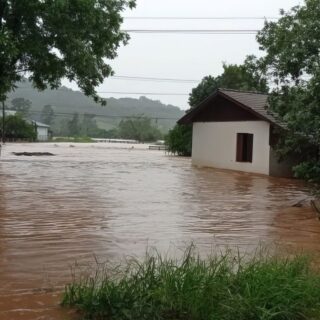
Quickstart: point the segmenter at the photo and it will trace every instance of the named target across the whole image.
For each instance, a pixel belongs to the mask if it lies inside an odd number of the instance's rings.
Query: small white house
[[[49,130],[50,126],[40,122],[32,120],[32,124],[36,127],[37,133],[37,140],[40,141],[47,141],[49,138]]]
[[[193,124],[192,153],[192,163],[197,166],[227,169],[284,177],[292,176],[292,161],[287,161],[279,163],[273,149],[277,139],[277,129],[281,129],[281,125],[268,110],[267,105],[267,95],[258,93],[223,89],[219,89],[178,121],[179,124]]]

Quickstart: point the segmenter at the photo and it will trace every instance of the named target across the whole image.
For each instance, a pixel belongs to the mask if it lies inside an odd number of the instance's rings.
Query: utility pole
[[[1,140],[2,144],[5,144],[5,103],[6,102],[2,101],[2,135]]]

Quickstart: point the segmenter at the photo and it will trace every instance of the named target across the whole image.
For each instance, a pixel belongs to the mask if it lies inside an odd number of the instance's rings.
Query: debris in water
[[[55,155],[49,152],[13,152],[11,153],[17,156],[53,156]]]
[[[310,196],[306,197],[305,197],[297,201],[297,200],[290,206],[294,207],[303,207],[309,204],[310,199],[311,201]]]

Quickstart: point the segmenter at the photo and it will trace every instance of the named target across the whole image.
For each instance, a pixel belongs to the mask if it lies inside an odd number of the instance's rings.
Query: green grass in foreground
[[[181,319],[192,320],[237,320],[320,319],[320,274],[311,269],[309,259],[303,256],[298,256],[290,258],[281,258],[259,253],[255,257],[248,259],[229,253],[214,255],[204,260],[195,254],[190,247],[181,260],[175,260],[163,257],[157,254],[148,254],[143,262],[132,259],[121,266],[111,269],[100,265],[94,275],[81,278],[66,286],[62,302],[63,306],[72,306],[81,311],[85,319],[100,319],[121,320],[125,319],[138,320],[168,319],[173,320]]]

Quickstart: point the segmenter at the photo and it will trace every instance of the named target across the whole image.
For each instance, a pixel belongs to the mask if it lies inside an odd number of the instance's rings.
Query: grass
[[[91,137],[54,137],[52,141],[53,142],[65,142],[82,143],[91,143],[95,141],[90,138]]]
[[[281,320],[320,319],[320,274],[312,269],[310,260],[306,257],[301,255],[289,258],[282,258],[259,252],[254,257],[247,259],[229,251],[223,254],[212,255],[206,259],[202,259],[195,253],[194,248],[190,247],[186,251],[182,259],[171,259],[160,255],[156,253],[152,254],[148,253],[143,261],[134,259],[128,260],[123,265],[113,268],[98,264],[94,274],[80,277],[66,286],[61,305],[74,307],[80,311],[84,319],[135,320],[257,320]]]

